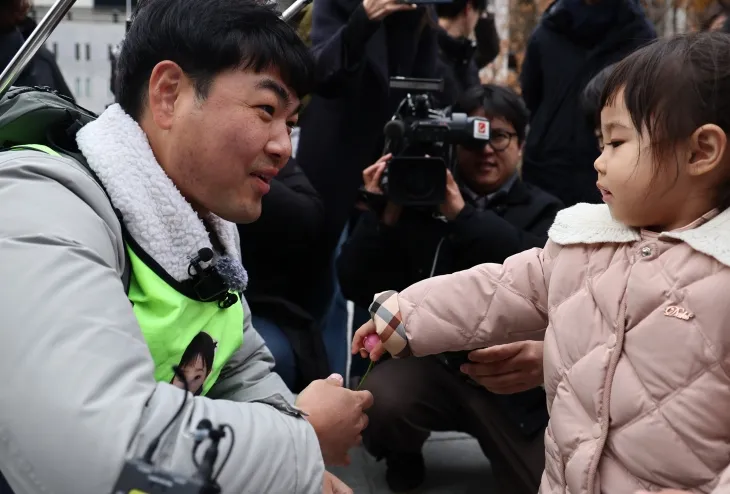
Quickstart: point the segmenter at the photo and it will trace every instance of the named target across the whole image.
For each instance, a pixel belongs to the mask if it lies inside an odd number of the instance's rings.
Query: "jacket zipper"
[[[599,411],[600,417],[601,434],[597,441],[596,448],[588,473],[587,480],[587,494],[594,494],[595,490],[595,482],[598,468],[607,439],[610,419],[610,404],[612,385],[616,370],[622,351],[624,337],[626,324],[626,311],[627,307],[626,294],[625,290],[619,313],[619,318],[615,333],[616,341],[612,351],[604,383],[604,390],[602,398],[601,407]]]

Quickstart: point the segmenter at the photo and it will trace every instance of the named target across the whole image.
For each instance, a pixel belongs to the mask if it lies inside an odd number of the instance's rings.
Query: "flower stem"
[[[363,376],[358,385],[357,390],[359,391],[369,374],[375,363],[376,362],[371,360],[366,372]]]

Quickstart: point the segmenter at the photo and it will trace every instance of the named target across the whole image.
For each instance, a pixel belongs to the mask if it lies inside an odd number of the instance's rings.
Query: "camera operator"
[[[528,115],[520,98],[509,88],[486,84],[468,91],[455,110],[473,116],[487,117],[491,124],[490,142],[479,149],[458,148],[455,172],[448,175],[446,198],[438,211],[444,217],[438,220],[433,214],[388,202],[379,215],[371,211],[365,213],[338,259],[338,270],[344,295],[366,308],[375,294],[389,287],[403,288],[430,276],[445,274],[488,262],[498,263],[518,252],[545,244],[548,229],[561,206],[557,199],[519,179],[517,171]],[[467,382],[467,377],[434,358],[389,360],[375,366],[363,386],[373,393],[375,402],[369,413],[370,423],[363,436],[366,447],[375,456],[387,460],[386,479],[392,490],[400,492],[415,488],[424,480],[424,467],[421,449],[431,430],[457,430],[473,434],[494,466],[493,470],[505,493],[536,493],[544,463],[542,431],[547,423],[544,393],[540,388],[542,372],[542,342],[520,342],[501,349],[505,353],[498,360],[521,362],[513,371],[519,386],[505,386],[489,377],[476,377],[483,388]],[[378,182],[387,161],[386,156],[364,172],[366,185],[371,192],[380,193]],[[499,393],[527,392],[510,397],[498,397],[482,388]]]
[[[395,110],[401,98],[388,92],[388,79],[394,75],[430,78],[436,77],[437,45],[434,22],[427,7],[416,7],[398,0],[314,0],[311,33],[312,51],[315,56],[318,85],[300,120],[301,129],[296,156],[301,167],[322,198],[326,214],[321,257],[309,262],[319,270],[321,278],[313,281],[319,283],[330,283],[332,257],[344,228],[354,210],[363,169],[380,157],[383,143],[383,127]]]

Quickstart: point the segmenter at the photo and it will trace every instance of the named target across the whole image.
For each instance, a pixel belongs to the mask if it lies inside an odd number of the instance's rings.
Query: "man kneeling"
[[[246,286],[235,223],[256,221],[270,182],[291,156],[290,129],[296,122],[300,99],[313,81],[313,62],[306,47],[273,9],[253,0],[147,0],[141,4],[121,49],[118,71],[118,100],[97,119],[83,118],[84,112],[57,98],[53,104],[82,119],[39,131],[45,142],[24,142],[25,148],[0,152],[0,311],[2,317],[0,373],[7,377],[0,386],[0,470],[16,494],[47,492],[110,493],[127,460],[143,458],[161,469],[189,479],[212,473],[223,492],[314,494],[351,491],[324,471],[324,464],[346,464],[348,448],[356,444],[367,421],[363,411],[373,400],[369,393],[346,390],[336,379],[314,381],[296,400],[272,369],[274,359],[251,324],[251,315],[242,293]],[[195,440],[206,420],[216,428],[228,424],[215,464],[201,468],[207,447]],[[0,113],[0,136],[21,105]],[[28,92],[22,92],[0,104],[12,106]],[[24,125],[45,125],[27,117]]]

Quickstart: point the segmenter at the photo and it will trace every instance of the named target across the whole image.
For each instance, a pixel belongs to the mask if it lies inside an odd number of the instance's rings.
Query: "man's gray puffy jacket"
[[[169,384],[155,382],[153,362],[121,281],[125,260],[121,226],[103,189],[79,163],[33,151],[0,152],[0,376],[0,469],[16,494],[57,493],[103,494],[110,492],[126,458],[139,455],[172,417],[183,400],[183,391]],[[225,493],[320,494],[324,467],[314,428],[291,407],[292,397],[279,377],[271,372],[273,358],[246,316],[243,346],[229,363],[207,397],[189,397],[183,413],[162,440],[154,458],[160,466],[182,473],[194,473],[191,432],[202,417],[216,424],[229,423],[235,431],[235,446],[219,480]],[[219,463],[230,445],[228,439],[222,440]]]

